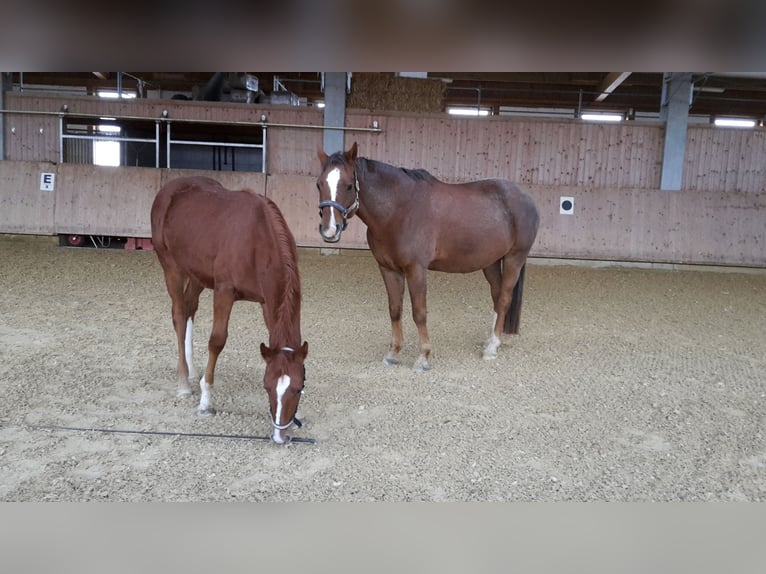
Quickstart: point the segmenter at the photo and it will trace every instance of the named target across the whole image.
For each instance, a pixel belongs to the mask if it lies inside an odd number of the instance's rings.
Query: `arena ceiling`
[[[625,114],[638,113],[654,114],[660,111],[664,74],[641,72],[427,72],[427,77],[443,81],[445,85],[445,106],[478,106],[492,108],[495,112],[501,108],[533,108],[618,111]],[[12,83],[30,89],[42,86],[68,88],[83,87],[92,92],[99,89],[116,89],[119,83],[126,89],[159,89],[165,92],[193,92],[200,100],[216,72],[56,72],[15,72]],[[692,75],[694,87],[690,113],[697,115],[749,117],[758,120],[766,119],[766,73],[734,73],[696,72]],[[277,87],[312,101],[323,99],[321,74],[317,72],[247,72],[257,77],[260,91],[267,96]],[[241,78],[243,73],[218,73],[228,79]]]

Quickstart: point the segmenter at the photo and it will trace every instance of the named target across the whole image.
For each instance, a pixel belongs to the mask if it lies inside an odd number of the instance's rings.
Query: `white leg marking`
[[[383,360],[383,364],[387,366],[399,365],[398,355],[392,352],[394,351],[389,351],[386,355]]]
[[[493,312],[492,319],[492,323],[489,337],[485,345],[483,352],[483,358],[487,360],[495,359],[497,355],[497,350],[501,343],[500,339],[495,334],[495,328],[498,318],[497,312]]]
[[[329,172],[326,178],[327,183],[330,190],[330,198],[332,201],[336,201],[337,195],[337,188],[340,177],[340,168],[335,168]],[[330,208],[330,221],[324,232],[325,236],[330,238],[335,236],[337,224],[335,217],[335,212],[334,208]]]
[[[428,362],[423,355],[419,355],[414,364],[413,369],[415,372],[422,373],[427,371],[431,368]]]
[[[193,362],[193,320],[188,317],[185,335],[185,358],[188,370],[188,378],[191,380],[197,380],[198,375]]]
[[[200,386],[201,396],[198,410],[198,414],[202,416],[207,416],[215,414],[215,410],[213,404],[213,386],[206,381],[204,375],[200,381]]]

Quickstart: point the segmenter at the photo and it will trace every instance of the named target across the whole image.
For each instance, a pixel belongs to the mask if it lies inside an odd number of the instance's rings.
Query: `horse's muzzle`
[[[299,430],[303,425],[303,422],[295,416],[294,416],[290,422],[283,425],[277,425],[272,420],[273,430],[271,437],[272,442],[279,444],[288,444],[292,441],[292,437],[285,432],[293,426]]]
[[[336,231],[334,236],[328,237],[324,234],[322,226],[320,222],[319,227],[319,232],[322,239],[327,243],[336,243],[340,240],[343,229],[343,226],[336,226]]]

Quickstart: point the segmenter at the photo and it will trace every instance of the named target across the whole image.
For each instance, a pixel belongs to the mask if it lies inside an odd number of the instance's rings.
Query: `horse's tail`
[[[513,291],[511,304],[504,320],[503,332],[507,334],[518,334],[519,332],[521,311],[523,295],[523,289],[526,263],[520,268],[519,276]]]

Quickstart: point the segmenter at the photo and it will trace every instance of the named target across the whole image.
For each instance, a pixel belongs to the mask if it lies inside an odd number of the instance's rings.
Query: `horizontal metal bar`
[[[207,146],[229,147],[250,148],[257,148],[261,149],[265,146],[262,144],[243,144],[224,142],[209,142],[186,140],[177,140],[171,139],[168,143],[186,145]]]
[[[156,143],[155,138],[140,138],[122,137],[96,136],[69,134],[62,134],[62,138],[69,139],[83,139],[97,141],[116,141],[133,142]]]
[[[168,123],[183,123],[217,125],[225,125],[280,128],[334,130],[379,133],[384,131],[380,128],[370,128],[343,126],[330,126],[311,124],[303,124],[281,123],[254,121],[236,121],[157,117],[131,116],[115,116],[103,113],[102,114],[76,113],[71,111],[63,112],[28,111],[12,110],[0,110],[0,113],[16,114],[47,115],[69,117],[73,119],[84,118],[102,119],[106,114],[118,120],[160,121]]]
[[[104,121],[112,121],[111,118],[129,120],[152,121],[159,121],[163,118],[156,118],[141,116],[116,116],[108,113],[92,114],[88,113],[74,114],[70,112],[56,111],[53,112],[49,111],[5,110],[0,110],[0,113],[24,115],[42,115],[64,117],[70,117],[74,119],[82,118],[97,119]],[[103,120],[104,117],[109,117],[111,120]]]

